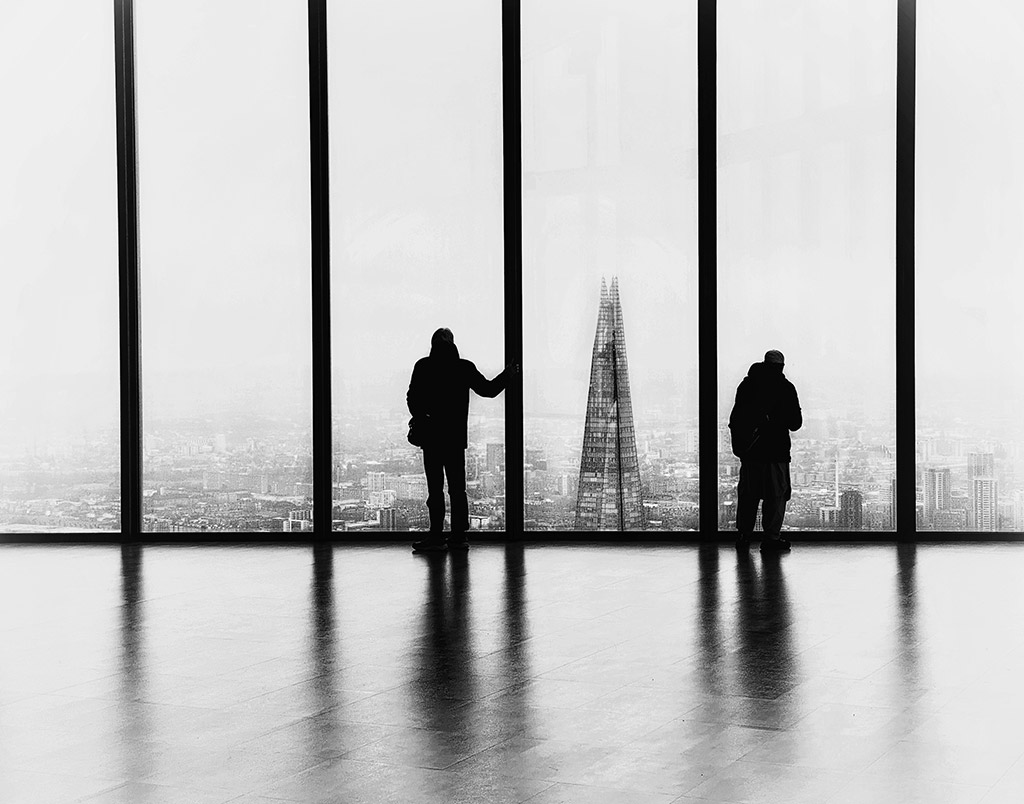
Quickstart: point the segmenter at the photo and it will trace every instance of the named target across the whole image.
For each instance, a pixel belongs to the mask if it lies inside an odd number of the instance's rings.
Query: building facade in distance
[[[602,279],[597,327],[594,342],[574,529],[586,531],[608,530],[621,531],[645,529],[645,520],[629,383],[623,320],[617,278],[612,278],[610,290]]]

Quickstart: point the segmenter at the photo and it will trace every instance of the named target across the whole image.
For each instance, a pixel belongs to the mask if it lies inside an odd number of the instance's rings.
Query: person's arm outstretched
[[[503,371],[492,380],[487,380],[479,371],[471,361],[464,361],[468,364],[469,386],[474,392],[483,397],[493,398],[505,390],[510,367],[506,367]]]

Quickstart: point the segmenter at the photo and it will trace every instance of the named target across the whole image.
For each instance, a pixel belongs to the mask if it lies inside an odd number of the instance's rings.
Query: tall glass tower
[[[575,530],[644,530],[645,522],[629,384],[623,321],[617,278],[613,278],[610,290],[602,279],[598,319],[593,351],[575,521]]]

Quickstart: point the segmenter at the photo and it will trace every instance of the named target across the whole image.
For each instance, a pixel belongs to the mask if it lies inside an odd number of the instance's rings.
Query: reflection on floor
[[[475,546],[468,556],[416,557],[404,546],[326,548],[0,547],[0,799],[4,804],[121,803],[520,802],[811,802],[815,804],[1024,802],[1024,546],[797,546],[792,554],[768,559],[722,547]]]

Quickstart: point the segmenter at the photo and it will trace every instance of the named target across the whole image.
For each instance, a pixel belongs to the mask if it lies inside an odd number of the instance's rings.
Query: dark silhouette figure
[[[429,536],[413,544],[414,552],[468,547],[469,520],[466,487],[465,457],[470,389],[483,397],[495,397],[505,389],[508,367],[493,380],[487,380],[471,361],[460,358],[452,332],[445,327],[433,332],[429,356],[422,358],[415,364],[407,396],[407,403],[413,418],[412,426],[422,447],[428,494],[427,504],[430,521]],[[443,493],[445,476],[451,505],[451,535],[446,543],[443,533],[445,506]]]
[[[790,431],[797,431],[802,425],[802,416],[796,389],[784,374],[784,356],[778,350],[768,350],[763,362],[753,364],[737,390],[735,403],[729,420],[734,454],[741,459],[736,520],[738,533],[737,546],[742,548],[748,545],[754,528],[758,506],[762,504],[762,551],[788,550],[791,544],[780,536],[787,503],[791,496],[790,466],[791,456]]]

